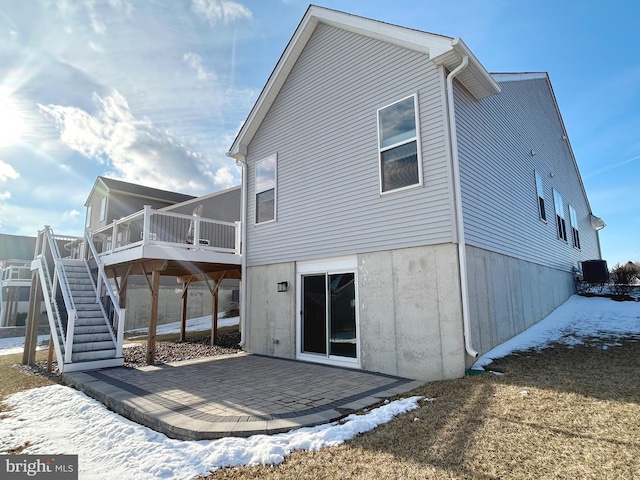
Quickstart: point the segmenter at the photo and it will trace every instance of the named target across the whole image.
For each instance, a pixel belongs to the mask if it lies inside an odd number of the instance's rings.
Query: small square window
[[[255,181],[256,216],[255,220],[257,224],[275,220],[276,200],[277,156],[273,155],[265,159],[256,162]]]
[[[413,95],[391,105],[378,110],[378,128],[380,172],[380,187],[382,193],[422,184],[421,160],[419,152],[417,110],[417,95]]]

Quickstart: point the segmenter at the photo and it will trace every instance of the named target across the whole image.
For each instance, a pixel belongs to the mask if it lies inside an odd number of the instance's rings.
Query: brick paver
[[[95,398],[122,415],[174,438],[192,440],[282,432],[298,427],[324,423],[338,419],[354,410],[371,405],[387,397],[406,392],[419,386],[421,382],[364,371],[241,353],[236,354],[144,367],[136,369],[122,367],[62,375],[65,381]]]

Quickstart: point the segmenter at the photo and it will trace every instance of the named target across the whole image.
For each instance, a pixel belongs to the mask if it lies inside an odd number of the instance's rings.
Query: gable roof
[[[298,59],[319,23],[325,24],[423,53],[428,54],[434,63],[452,70],[460,64],[466,55],[469,60],[468,66],[456,77],[475,98],[479,99],[498,93],[501,89],[460,38],[453,38],[399,26],[318,6],[310,5],[270,76],[262,91],[235,139],[227,155],[241,161],[246,154],[247,147],[276,98]]]
[[[196,198],[196,197],[189,195],[168,191],[131,183],[101,176],[98,176],[84,206],[87,206],[91,198],[96,190],[100,191],[103,195],[114,193],[118,193],[161,201],[172,204],[184,202]]]
[[[560,124],[562,129],[562,139],[566,142],[581,189],[584,199],[591,214],[593,215],[589,200],[586,191],[580,172],[569,138],[560,110],[550,79],[547,72],[517,72],[513,73],[491,73],[491,75],[498,83],[505,82],[520,82],[534,80],[544,80],[546,83]]]

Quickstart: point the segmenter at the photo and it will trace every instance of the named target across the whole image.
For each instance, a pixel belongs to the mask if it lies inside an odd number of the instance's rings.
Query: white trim
[[[358,265],[357,256],[347,256],[300,262],[296,262],[296,359],[318,363],[355,368],[361,368],[360,355],[361,357],[360,340],[359,311],[358,276]],[[329,275],[341,273],[354,273],[354,285],[356,324],[356,358],[329,355],[329,349],[326,354],[315,354],[302,351],[302,277],[311,274],[322,274]],[[327,328],[327,339],[329,333]]]
[[[103,197],[101,201],[100,212],[99,221],[101,222],[105,220],[106,219],[107,201],[107,196]]]
[[[380,108],[376,112],[377,141],[378,157],[379,179],[379,191],[380,195],[384,195],[423,186],[422,156],[421,147],[421,138],[418,94],[417,92]],[[383,191],[383,173],[382,154],[395,148],[414,142],[416,142],[417,165],[418,173],[418,183],[407,185],[403,187]],[[413,97],[414,111],[415,137],[408,138],[382,148],[382,139],[380,129],[380,113],[384,110],[408,99]]]

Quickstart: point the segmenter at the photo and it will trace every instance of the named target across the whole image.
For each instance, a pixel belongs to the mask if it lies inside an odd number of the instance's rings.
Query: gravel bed
[[[229,333],[218,335],[218,345],[210,346],[210,335],[204,335],[200,337],[191,338],[186,342],[157,342],[156,346],[155,363],[166,363],[203,357],[236,353],[240,351],[238,344],[240,341],[240,332],[233,332]],[[138,346],[123,348],[123,353],[125,366],[136,367],[147,365],[146,358],[147,350],[146,345],[140,345]]]
[[[240,332],[237,331],[218,335],[218,345],[210,346],[210,334],[194,337],[185,342],[175,342],[161,341],[156,343],[155,364],[172,362],[212,356],[237,353],[241,351],[238,345],[241,338]],[[128,367],[137,367],[146,366],[146,344],[123,348],[124,365]],[[33,366],[16,365],[13,367],[26,373],[44,376],[56,380],[59,375],[55,359],[52,364],[52,373],[46,373],[47,361],[39,361]]]

